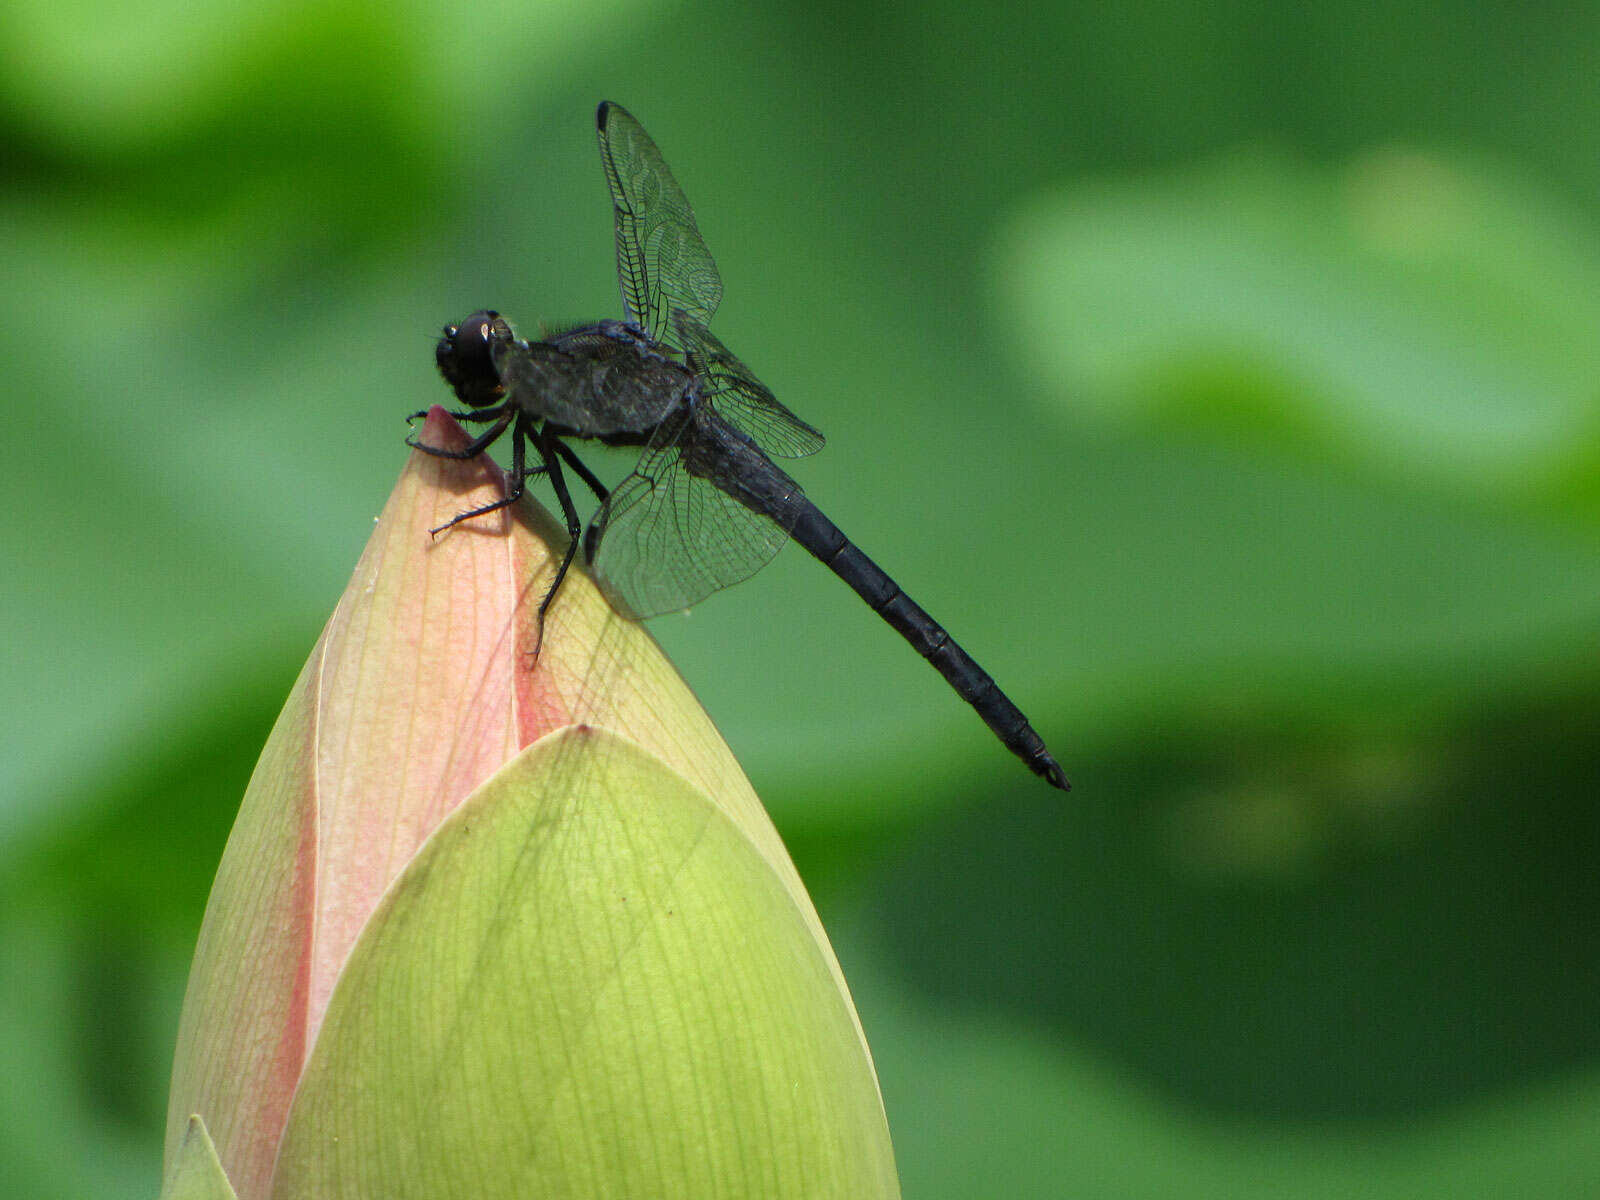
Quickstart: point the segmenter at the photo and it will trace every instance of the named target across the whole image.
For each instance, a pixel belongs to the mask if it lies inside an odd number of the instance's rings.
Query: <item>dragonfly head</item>
[[[473,408],[488,407],[504,401],[504,391],[493,358],[492,348],[496,342],[513,340],[513,334],[507,322],[492,310],[479,310],[460,323],[445,326],[436,345],[436,363],[440,373],[463,404]]]

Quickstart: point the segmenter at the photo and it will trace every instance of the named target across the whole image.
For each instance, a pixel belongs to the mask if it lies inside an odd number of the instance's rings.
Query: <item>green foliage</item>
[[[1600,249],[1587,234],[1583,216],[1515,175],[1435,151],[1382,146],[1325,169],[1299,166],[1272,155],[1238,154],[1172,175],[1072,185],[1033,200],[1003,235],[993,274],[1016,360],[1042,390],[1095,401],[1110,419],[1134,419],[1205,431],[1294,460],[1332,461],[1358,472],[1512,502],[1551,501],[1554,484],[1593,460],[1600,445],[1595,409],[1600,372]]]

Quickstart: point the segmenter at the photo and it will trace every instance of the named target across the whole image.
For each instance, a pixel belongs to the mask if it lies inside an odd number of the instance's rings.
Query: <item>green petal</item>
[[[577,725],[530,745],[450,816],[394,886],[360,939],[337,987],[290,1116],[275,1175],[277,1197],[773,1196],[866,1198],[899,1195],[876,1079],[830,956],[768,857],[702,792],[629,740]]]
[[[174,1157],[160,1196],[162,1200],[237,1200],[203,1121],[197,1114],[190,1117],[183,1137]]]

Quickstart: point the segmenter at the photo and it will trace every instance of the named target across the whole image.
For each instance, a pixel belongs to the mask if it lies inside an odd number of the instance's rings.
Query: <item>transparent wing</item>
[[[703,323],[708,323],[721,300],[722,285],[716,265],[699,232],[690,205],[655,144],[639,123],[621,106],[604,101],[597,112],[598,137],[604,172],[613,198],[619,281],[627,317],[658,342],[665,336],[671,310],[681,308]]]
[[[709,401],[718,416],[750,436],[766,454],[784,457],[802,457],[818,451],[826,441],[821,433],[787,409],[699,319],[678,308],[672,312],[672,323],[679,346],[687,353],[689,369],[703,380],[702,398]]]
[[[686,460],[696,456],[692,419],[680,423],[684,435],[647,448],[635,470],[612,492],[588,533],[593,564],[613,594],[640,619],[690,607],[716,591],[748,578],[769,562],[789,538],[787,526],[740,503],[701,474],[686,469]],[[773,510],[795,513],[806,503],[798,486],[773,468],[783,490]]]

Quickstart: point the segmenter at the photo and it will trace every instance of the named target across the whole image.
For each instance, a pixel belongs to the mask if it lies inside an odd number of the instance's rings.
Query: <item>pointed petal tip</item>
[[[196,1113],[189,1118],[176,1154],[169,1163],[160,1200],[237,1200],[237,1195],[220,1161],[214,1144],[202,1118]]]
[[[457,418],[441,405],[435,404],[427,410],[423,425],[413,436],[413,441],[419,441],[428,446],[459,452],[467,447],[471,439]]]

